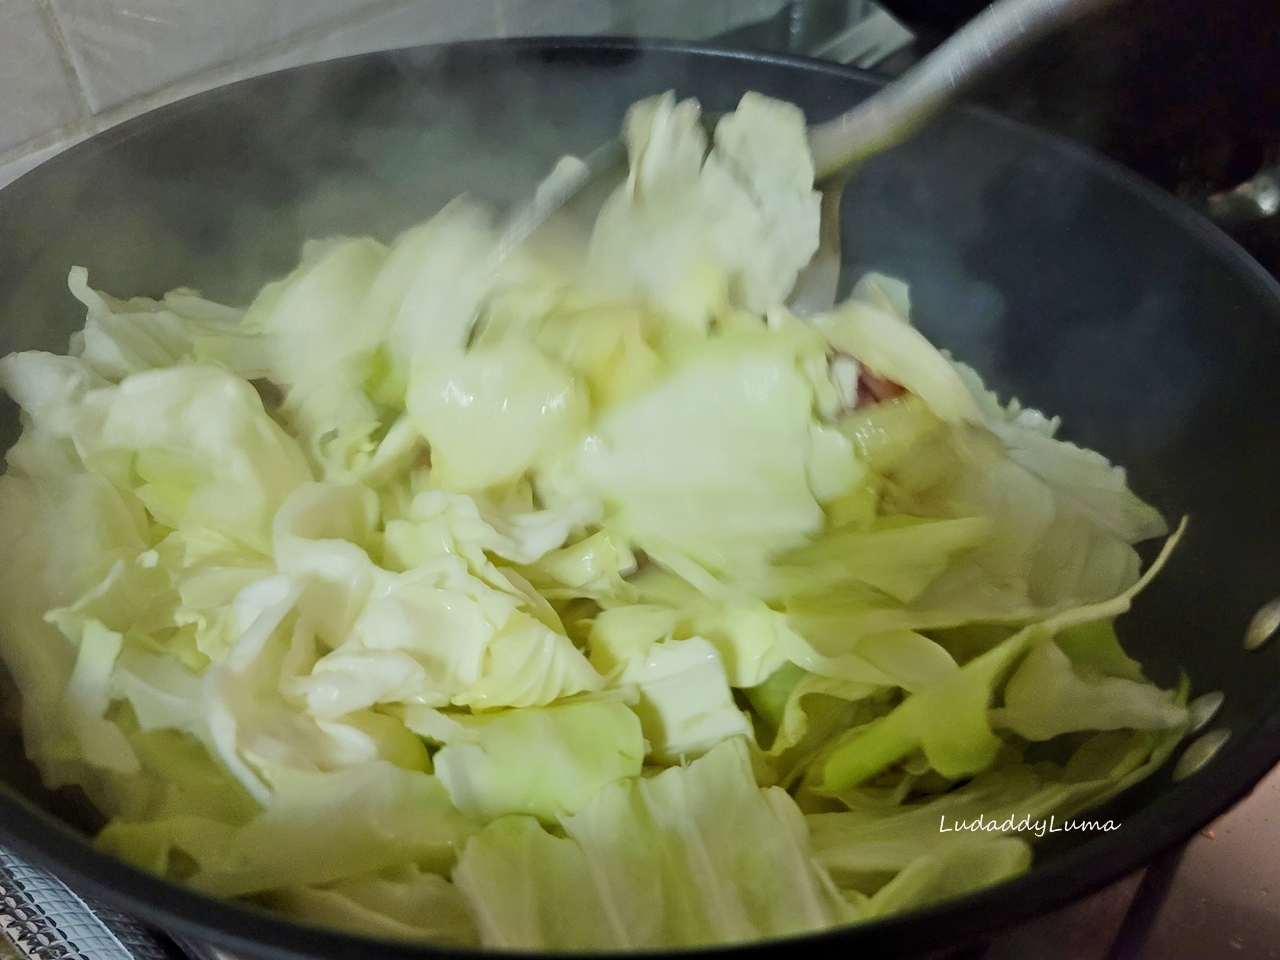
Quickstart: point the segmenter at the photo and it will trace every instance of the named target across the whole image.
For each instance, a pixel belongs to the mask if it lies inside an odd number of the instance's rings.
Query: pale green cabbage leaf
[[[247,898],[304,920],[424,944],[567,950],[684,948],[786,936],[916,909],[999,882],[1028,868],[1035,831],[1004,820],[982,833],[945,825],[978,815],[1067,816],[1119,792],[1162,764],[1188,729],[1187,685],[1160,691],[1122,647],[1112,623],[1166,561],[1177,534],[1144,575],[1135,544],[1166,532],[1162,517],[1133,494],[1122,468],[1057,436],[1058,423],[1014,400],[1006,405],[912,326],[905,283],[867,274],[844,303],[817,313],[795,289],[818,245],[819,206],[803,115],[794,106],[751,93],[707,135],[697,103],[663,95],[635,104],[626,123],[630,176],[606,202],[589,240],[555,220],[518,249],[482,203],[463,197],[396,238],[340,237],[307,243],[293,272],[264,288],[243,313],[184,290],[126,301],[93,289],[81,267],[68,280],[87,317],[64,357],[32,350],[0,359],[0,384],[19,406],[22,431],[0,480],[0,652],[21,696],[24,746],[50,788],[81,787],[105,818],[99,848],[212,895]],[[567,158],[540,189],[539,204],[581,165]]]
[[[632,949],[686,947],[796,934],[824,927],[852,915],[822,870],[811,861],[802,815],[783,790],[757,787],[744,741],[733,737],[686,767],[673,767],[653,777],[622,782],[601,791],[583,810],[563,821],[566,839],[555,838],[528,818],[497,820],[468,843],[453,877],[478,910],[477,920],[484,945],[512,949]]]

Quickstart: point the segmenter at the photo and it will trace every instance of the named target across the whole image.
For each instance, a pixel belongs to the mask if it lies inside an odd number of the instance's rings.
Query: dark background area
[[[1022,54],[970,93],[968,98],[1008,116],[1090,146],[1201,210],[1209,194],[1230,189],[1280,162],[1280,2],[1276,0],[1120,0]],[[795,0],[770,19],[719,38],[729,47],[805,53],[868,13],[862,0]],[[916,42],[877,61],[859,63],[883,74],[898,75],[987,6],[988,0],[878,0],[878,4],[911,30]],[[1263,221],[1220,223],[1274,275],[1280,275],[1280,218],[1273,216]]]
[[[1194,205],[1210,192],[1231,188],[1280,159],[1280,4],[1274,0],[1127,0],[1062,32],[1018,58],[975,91],[973,98],[1003,113],[1084,142]],[[879,0],[882,5],[917,34],[914,55],[928,51],[987,5],[983,0]],[[1229,229],[1273,274],[1280,273],[1280,226],[1272,216],[1270,222],[1234,226]]]

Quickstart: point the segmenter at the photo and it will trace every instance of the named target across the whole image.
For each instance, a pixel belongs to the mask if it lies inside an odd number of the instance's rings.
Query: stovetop
[[[1240,960],[1280,959],[1280,771],[1277,767],[1241,803],[1186,844],[1123,880],[1058,912],[1046,915],[954,956],[951,960],[1200,960],[1222,957]],[[177,942],[107,908],[84,900],[47,874],[0,850],[0,960],[223,960],[218,952],[202,945]],[[732,46],[811,54],[892,74],[905,70],[920,54],[909,32],[868,0],[797,0],[774,17],[721,38]],[[1173,193],[1202,200],[1206,192],[1193,163],[1170,165],[1168,156],[1144,170],[1139,149],[1105,151]],[[1224,227],[1270,272],[1280,278],[1280,215]],[[1072,136],[1075,121],[997,96],[985,100],[1029,122]],[[1268,152],[1274,163],[1280,140]]]

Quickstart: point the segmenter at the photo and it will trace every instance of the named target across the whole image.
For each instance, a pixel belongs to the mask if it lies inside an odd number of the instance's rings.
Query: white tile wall
[[[37,0],[0,0],[0,153],[74,121],[81,112],[74,82],[68,75],[53,30]]]
[[[489,37],[497,35],[496,0],[408,0],[407,6],[403,1],[398,5],[385,9],[380,5],[345,24],[319,35],[303,38],[283,51],[244,63],[241,74],[248,76],[303,64],[374,51]]]
[[[775,14],[788,0],[0,0],[0,186],[70,143],[159,104],[235,79],[298,64],[373,50],[483,37],[564,34],[614,34],[699,39]]]
[[[612,32],[622,35],[665,37],[673,39],[701,40],[745,24],[762,20],[775,14],[784,4],[775,0],[699,0],[693,4],[685,0],[624,0],[609,5],[613,12]]]
[[[367,0],[50,0],[67,39],[76,69],[93,111],[102,112],[208,68],[253,53],[281,39],[367,6]]]
[[[600,34],[697,40],[707,38],[741,25],[766,18],[784,6],[786,0],[606,0],[497,0],[499,32],[507,36],[529,36],[541,34],[581,35]]]
[[[497,0],[497,23],[499,36],[574,35],[602,35],[610,32],[613,16],[612,3],[594,0]]]

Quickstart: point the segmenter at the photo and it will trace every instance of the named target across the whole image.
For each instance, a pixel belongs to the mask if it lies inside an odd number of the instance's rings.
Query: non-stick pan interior
[[[915,321],[930,337],[979,369],[995,389],[1064,418],[1064,434],[1130,468],[1132,487],[1172,518],[1190,514],[1190,532],[1168,569],[1121,623],[1126,646],[1166,685],[1185,669],[1196,693],[1222,689],[1227,701],[1216,722],[1234,737],[1206,774],[1165,792],[1139,815],[1150,788],[1119,803],[1126,828],[1109,835],[1073,835],[1047,866],[1018,882],[1022,897],[977,898],[979,927],[1079,895],[1189,832],[1232,801],[1280,755],[1280,646],[1246,654],[1240,640],[1253,613],[1280,590],[1280,437],[1273,411],[1280,409],[1280,290],[1237,247],[1174,202],[1077,148],[981,113],[957,112],[899,150],[867,164],[846,190],[843,217],[846,285],[871,268],[910,282]],[[569,43],[482,43],[353,58],[248,81],[149,114],[69,151],[0,192],[0,350],[63,349],[84,315],[64,284],[71,265],[88,266],[92,284],[118,296],[157,295],[174,286],[192,286],[212,298],[243,306],[262,283],[290,269],[304,239],[338,233],[391,237],[464,191],[503,205],[525,196],[560,153],[586,151],[615,133],[629,103],[671,88],[713,110],[729,110],[747,89],[793,100],[820,121],[872,91],[875,81],[842,69],[797,61],[585,41]],[[0,774],[16,790],[87,826],[84,810],[40,793],[11,735],[4,736]],[[5,400],[4,447],[17,436],[16,412]]]

